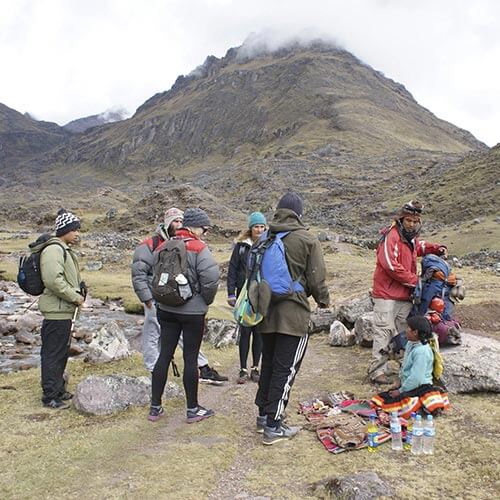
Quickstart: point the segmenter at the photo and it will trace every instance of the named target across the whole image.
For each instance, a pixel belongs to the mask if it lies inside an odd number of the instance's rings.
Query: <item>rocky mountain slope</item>
[[[73,133],[83,133],[91,128],[109,123],[112,123],[124,120],[128,116],[128,112],[123,109],[118,109],[116,110],[109,110],[102,113],[73,120],[64,125],[63,128]]]
[[[14,167],[19,165],[24,161],[30,158],[38,157],[42,154],[67,140],[71,133],[54,123],[35,120],[28,115],[24,115],[13,109],[1,103],[0,104],[0,175],[10,166]]]

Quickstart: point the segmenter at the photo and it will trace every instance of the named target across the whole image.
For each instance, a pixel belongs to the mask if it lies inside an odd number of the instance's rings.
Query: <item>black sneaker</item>
[[[194,423],[210,417],[214,416],[214,411],[210,409],[207,409],[201,406],[199,406],[193,410],[189,409],[187,411],[187,423]]]
[[[250,378],[253,382],[258,383],[260,378],[260,376],[259,369],[256,367],[252,367],[250,373]]]
[[[64,392],[60,394],[58,399],[62,400],[63,401],[68,401],[72,399],[74,395],[71,393],[67,391],[64,391]]]
[[[157,421],[165,415],[165,413],[162,407],[160,406],[150,406],[150,411],[148,416],[148,420],[152,422],[156,422]]]
[[[282,423],[281,422],[277,428],[265,426],[263,434],[263,445],[271,445],[279,441],[287,440],[292,438],[299,432],[300,428],[298,427],[290,427],[285,424]]]
[[[249,375],[247,369],[242,368],[241,370],[240,368],[239,376],[237,380],[237,384],[244,384],[248,381],[249,377]]]
[[[58,399],[53,399],[47,402],[43,402],[44,407],[61,410],[68,409],[69,409],[69,405],[63,402],[62,400]]]
[[[215,369],[205,365],[199,369],[200,373],[199,381],[205,383],[216,385],[222,385],[223,382],[228,381],[228,377],[223,376],[218,373]]]
[[[256,432],[262,434],[267,424],[267,415],[261,416],[262,415],[258,415],[256,419]]]

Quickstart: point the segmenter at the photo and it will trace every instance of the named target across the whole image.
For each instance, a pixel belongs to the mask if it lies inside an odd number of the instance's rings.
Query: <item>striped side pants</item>
[[[259,384],[255,402],[259,409],[259,415],[267,415],[269,421],[280,421],[289,400],[290,391],[306,351],[309,335],[297,336],[275,333],[262,333],[262,339],[263,347],[261,369]]]

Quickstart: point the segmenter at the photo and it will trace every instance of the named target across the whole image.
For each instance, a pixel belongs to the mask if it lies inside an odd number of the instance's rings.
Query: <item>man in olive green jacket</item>
[[[81,287],[80,274],[77,259],[70,246],[76,243],[79,237],[80,221],[76,216],[61,209],[58,213],[55,225],[55,236],[43,244],[40,260],[41,275],[45,288],[39,300],[39,309],[44,317],[41,332],[42,343],[41,352],[41,380],[43,392],[42,403],[47,407],[55,409],[62,409],[69,408],[65,402],[72,398],[72,394],[66,391],[63,376],[69,354],[69,348],[72,325],[77,309],[84,301],[83,291]],[[34,248],[34,252],[40,249]]]
[[[256,330],[262,334],[263,347],[261,373],[255,402],[259,409],[257,420],[257,431],[263,433],[263,443],[269,445],[281,440],[291,438],[298,432],[298,428],[289,427],[282,423],[282,417],[289,399],[289,394],[306,351],[311,310],[308,297],[312,296],[321,309],[329,306],[329,293],[325,282],[326,270],[320,243],[318,239],[309,233],[301,220],[303,209],[302,199],[297,193],[288,192],[281,198],[269,229],[270,233],[290,232],[282,239],[285,249],[286,259],[292,280],[300,282],[305,291],[296,292],[282,300],[271,302],[269,309],[262,322],[256,326]]]

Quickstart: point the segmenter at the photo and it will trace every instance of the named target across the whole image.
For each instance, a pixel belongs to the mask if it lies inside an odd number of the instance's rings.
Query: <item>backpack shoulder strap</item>
[[[50,241],[52,242],[48,242],[40,251],[40,253],[46,248],[53,245],[56,245],[62,248],[63,252],[64,261],[66,261],[67,255],[67,251],[64,245],[56,241]]]

